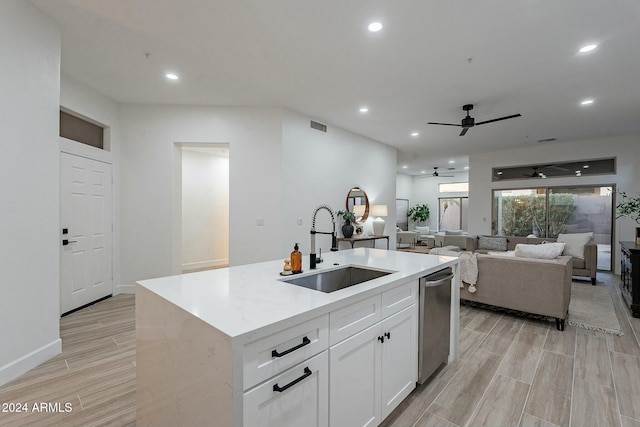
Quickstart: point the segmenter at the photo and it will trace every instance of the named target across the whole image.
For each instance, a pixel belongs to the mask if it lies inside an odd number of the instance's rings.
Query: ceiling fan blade
[[[480,125],[494,122],[509,119],[519,117],[521,117],[521,114],[514,114],[516,115],[512,115],[498,118],[481,122],[479,122],[475,123],[476,126]]]
[[[454,126],[461,126],[461,124],[442,123],[434,122],[427,122],[427,124],[439,125]]]
[[[460,136],[464,136],[470,128],[466,127],[465,128],[464,127],[459,135]]]

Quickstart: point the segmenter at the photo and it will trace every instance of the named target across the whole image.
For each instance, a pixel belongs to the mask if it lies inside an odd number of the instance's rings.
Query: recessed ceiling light
[[[449,160],[449,162],[447,163],[452,164],[456,162],[453,160]]]
[[[592,99],[586,99],[580,102],[581,105],[589,105],[594,103],[594,100]]]
[[[588,163],[587,165],[586,163],[584,166],[583,164],[583,169],[588,169],[589,167]]]
[[[376,32],[380,31],[383,27],[383,26],[381,23],[377,22],[373,22],[368,25],[368,30],[371,32]]]
[[[407,169],[409,167],[407,165],[403,165],[402,167],[403,169]]]
[[[426,172],[427,171],[423,170],[422,169],[421,174],[425,174]]]
[[[469,166],[465,166],[464,169],[464,170],[468,170],[469,168]]]
[[[178,80],[178,75],[174,73],[168,73],[164,76],[168,79],[171,80]]]
[[[497,174],[497,175],[501,175],[504,173],[502,171],[498,171]]]
[[[358,110],[362,113],[365,113],[369,111],[368,107],[362,107]]]
[[[588,44],[590,45],[586,45],[579,49],[580,54],[581,53],[585,53],[593,50],[597,48],[597,44]]]
[[[417,132],[413,132],[412,131],[411,136],[415,137],[419,136],[419,133]]]

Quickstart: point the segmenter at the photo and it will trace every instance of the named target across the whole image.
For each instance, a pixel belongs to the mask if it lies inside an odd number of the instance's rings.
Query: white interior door
[[[66,153],[61,153],[61,309],[61,313],[65,313],[109,295],[113,294],[112,263],[112,169],[110,164]]]

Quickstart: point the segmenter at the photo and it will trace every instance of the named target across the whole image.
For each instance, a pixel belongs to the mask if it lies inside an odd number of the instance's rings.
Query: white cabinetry
[[[418,351],[417,342],[417,304],[414,305],[386,319],[382,323],[383,334],[385,341],[379,346],[382,352],[381,361],[381,395],[382,403],[381,410],[382,419],[386,418],[405,397],[415,388],[417,377],[417,355]]]
[[[243,351],[243,381],[244,385],[243,410],[244,425],[248,427],[265,426],[291,426],[328,427],[328,342],[329,316],[325,315],[277,332],[247,344]]]
[[[244,393],[243,405],[244,411],[244,425],[254,427],[266,427],[270,426],[287,427],[328,427],[328,355],[326,350],[318,355],[284,372]]]
[[[389,316],[333,346],[329,350],[330,367],[329,416],[331,427],[377,426],[414,388],[417,378],[417,306],[416,302],[417,284],[409,283],[381,295],[382,304]]]

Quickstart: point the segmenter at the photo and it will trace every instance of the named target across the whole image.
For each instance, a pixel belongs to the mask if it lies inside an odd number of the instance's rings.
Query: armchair
[[[460,231],[446,231],[435,234],[435,247],[456,246],[463,250],[467,249],[467,233]]]
[[[408,231],[396,230],[396,239],[397,243],[395,247],[400,248],[414,247],[417,242],[418,238],[418,233],[414,231]]]

